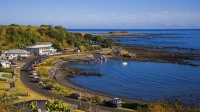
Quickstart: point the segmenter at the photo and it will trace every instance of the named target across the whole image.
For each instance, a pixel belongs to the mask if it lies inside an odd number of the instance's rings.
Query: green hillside
[[[58,51],[62,51],[65,47],[72,48],[77,47],[82,51],[91,51],[96,49],[100,49],[103,47],[110,47],[112,46],[114,42],[109,39],[103,39],[103,37],[99,36],[94,36],[90,34],[85,35],[81,33],[77,33],[67,32],[67,30],[61,26],[54,26],[54,27],[50,25],[32,26],[28,25],[29,26],[24,26],[13,24],[6,26],[0,25],[0,50],[17,49],[22,48],[27,45],[32,45],[36,42],[51,42],[56,49],[58,49]],[[92,44],[97,44],[100,46],[96,47],[92,47]]]

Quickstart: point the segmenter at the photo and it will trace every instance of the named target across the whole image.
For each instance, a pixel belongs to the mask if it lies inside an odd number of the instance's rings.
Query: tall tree
[[[89,41],[92,40],[93,36],[90,34],[85,34],[84,36],[84,40],[85,39]]]
[[[95,36],[94,39],[97,45],[98,44],[99,44],[103,42],[104,38],[102,36],[98,35],[99,36]]]

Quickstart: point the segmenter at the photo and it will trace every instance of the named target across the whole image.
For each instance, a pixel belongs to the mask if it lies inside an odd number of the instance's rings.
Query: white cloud
[[[156,12],[142,13],[120,13],[114,12],[110,13],[98,14],[78,14],[68,15],[66,14],[55,17],[51,15],[49,18],[46,14],[43,18],[42,16],[36,18],[31,16],[25,21],[36,21],[41,22],[41,24],[47,23],[47,22],[52,24],[72,27],[74,26],[78,27],[82,27],[87,26],[93,28],[121,28],[174,28],[189,27],[191,28],[196,27],[200,28],[200,12],[177,12],[162,11],[160,12],[154,13]],[[21,21],[20,18],[19,21]]]
[[[197,22],[193,24],[196,26],[200,26],[200,23]]]

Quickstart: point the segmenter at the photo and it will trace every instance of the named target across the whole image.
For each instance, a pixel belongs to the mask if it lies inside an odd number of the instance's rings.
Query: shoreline
[[[77,92],[79,92],[83,93],[88,96],[99,96],[103,98],[108,100],[116,97],[119,98],[120,98],[124,101],[128,101],[137,103],[142,104],[147,104],[151,101],[146,101],[141,99],[133,98],[129,98],[115,95],[107,93],[100,91],[90,89],[83,86],[72,81],[70,81],[69,77],[62,73],[63,72],[59,69],[57,68],[63,67],[67,62],[68,64],[68,61],[60,59],[61,60],[57,60],[53,65],[53,69],[52,67],[51,74],[52,72],[54,73],[50,75],[52,76],[50,77],[58,83],[74,90]]]
[[[67,63],[71,61],[79,61],[90,60],[99,59],[99,58],[101,54],[100,53],[92,53],[92,52],[85,55],[74,56],[66,59],[63,58],[55,61],[53,65],[52,69],[55,76],[50,77],[58,83],[74,90],[80,93],[80,91],[88,96],[99,96],[103,98],[104,99],[111,99],[115,97],[121,98],[124,101],[128,101],[137,103],[142,104],[147,104],[153,101],[148,101],[138,98],[129,98],[115,95],[100,91],[87,88],[81,85],[74,82],[69,79],[70,76],[77,76],[77,75],[81,70],[77,68],[71,68],[64,66]],[[149,49],[145,47],[135,46],[119,46],[123,49],[127,50],[131,56],[125,57],[118,54],[106,55],[110,53],[107,51],[112,52],[112,49],[108,49],[102,53],[104,55],[109,59],[124,60],[128,60],[144,62],[148,61],[152,62],[169,63],[174,63],[182,65],[193,66],[200,66],[195,64],[183,61],[184,59],[188,59],[193,60],[196,58],[200,57],[200,55],[199,54],[191,53],[181,53],[173,52],[175,53],[165,51],[157,50],[159,49],[153,50],[147,50]]]
[[[153,34],[149,33],[130,33],[126,31],[116,32],[112,32],[112,31],[108,33],[103,33],[91,34],[93,35],[97,35],[105,37],[110,37],[114,36],[118,37],[125,36],[153,36],[168,35],[174,35],[176,34],[166,33]]]
[[[194,60],[198,60],[200,58],[200,54],[199,53],[187,52],[177,52],[163,51],[158,48],[156,48],[152,49],[151,47],[133,46],[128,46],[118,45],[118,47],[120,47],[125,50],[129,52],[129,56],[120,56],[120,54],[119,53],[114,55],[112,55],[112,59],[121,59],[137,61],[144,62],[154,62],[167,63],[171,63],[183,65],[194,66],[198,67],[199,65],[190,61]]]

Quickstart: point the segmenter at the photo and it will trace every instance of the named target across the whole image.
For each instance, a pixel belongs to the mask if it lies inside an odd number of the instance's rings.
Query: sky
[[[68,29],[194,29],[200,29],[200,0],[0,0],[0,25],[8,25],[14,23],[14,24],[38,26],[44,24],[56,26],[60,25]]]

